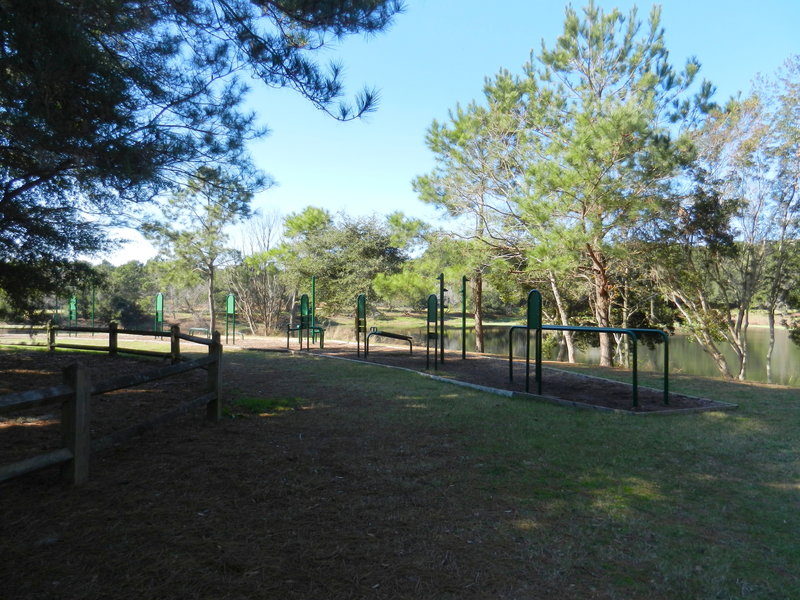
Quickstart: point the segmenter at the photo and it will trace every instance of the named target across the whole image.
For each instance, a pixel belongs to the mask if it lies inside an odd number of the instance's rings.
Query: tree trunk
[[[297,298],[297,291],[298,290],[294,289],[290,300],[288,308],[289,315],[289,319],[288,321],[289,327],[293,327],[293,317],[295,309]]]
[[[748,354],[747,333],[749,326],[749,308],[740,308],[734,328],[729,328],[728,343],[735,353],[738,361],[738,368],[737,379],[741,381],[745,381],[748,359]]]
[[[595,292],[594,312],[598,327],[610,327],[611,298],[608,285],[608,281],[606,277],[605,269],[596,268],[594,276]],[[613,346],[611,333],[599,333],[600,351],[600,366],[607,367],[613,367]]]
[[[704,340],[697,338],[714,361],[718,369],[723,376],[728,379],[733,379],[733,377],[725,357],[719,350],[713,340],[709,339]]]
[[[613,334],[616,348],[616,353],[619,363],[626,368],[631,368],[631,355],[628,343],[628,336],[624,334]],[[630,314],[629,301],[629,292],[627,278],[627,270],[626,277],[622,287],[622,306],[620,327],[625,328],[629,327]]]
[[[596,251],[592,245],[587,242],[586,247],[588,256],[592,263],[592,275],[594,291],[594,310],[597,327],[610,327],[611,301],[610,286],[604,257],[601,251]],[[613,349],[612,336],[607,333],[599,333],[600,355],[600,366],[607,367],[613,366]]]
[[[479,268],[473,275],[473,283],[472,287],[474,307],[475,347],[475,351],[479,353],[484,353],[484,332],[483,321],[482,298],[482,274]]]
[[[208,271],[209,274],[208,279],[208,304],[210,319],[209,333],[212,334],[216,329],[216,317],[214,309],[214,301],[215,270],[213,266],[211,266]]]
[[[726,358],[718,349],[715,342],[706,325],[696,322],[694,315],[701,314],[697,307],[692,307],[690,302],[673,289],[670,293],[670,298],[685,320],[686,324],[690,326],[691,334],[703,348],[713,359],[720,373],[725,377],[729,379],[733,378],[728,365]]]
[[[566,354],[566,360],[570,363],[575,363],[574,332],[567,331],[563,331],[560,339],[558,356],[557,360],[564,361],[564,354]],[[568,315],[565,304],[556,284],[556,279],[553,271],[548,271],[548,278],[555,301],[558,315],[562,326],[569,326]]]
[[[771,361],[775,342],[775,310],[773,304],[768,311],[769,339],[766,356],[766,369],[767,383],[772,383]]]

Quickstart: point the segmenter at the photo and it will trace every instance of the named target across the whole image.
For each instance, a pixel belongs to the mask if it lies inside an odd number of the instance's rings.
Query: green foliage
[[[225,269],[225,277],[239,302],[240,312],[248,322],[254,333],[262,326],[267,334],[278,330],[278,322],[287,303],[284,278],[278,264],[281,255],[277,249],[259,251],[247,256],[238,264]]]
[[[0,291],[0,318],[11,320],[19,320],[35,322],[45,322],[50,316],[46,302],[48,297],[67,297],[77,291],[102,283],[102,275],[86,262],[73,262],[54,260],[41,260],[29,263],[20,263],[13,261],[3,264]]]
[[[426,300],[432,289],[432,279],[423,275],[409,268],[404,268],[401,272],[390,274],[378,273],[373,280],[373,288],[377,296],[388,304],[389,308],[400,307],[415,310],[422,310],[426,305]]]
[[[133,327],[152,326],[155,310],[154,306],[155,298],[159,288],[151,270],[138,261],[130,261],[115,268],[106,262],[97,268],[105,275],[104,284],[95,290],[96,302],[96,319],[103,324],[114,321],[125,327]],[[90,301],[90,291],[84,291],[85,300],[81,306],[87,306]]]
[[[211,330],[216,329],[214,293],[216,273],[220,266],[232,262],[238,256],[227,247],[228,238],[225,228],[249,216],[251,198],[260,181],[243,181],[217,168],[200,167],[186,187],[172,196],[162,208],[163,220],[152,220],[144,224],[143,233],[157,244],[186,270],[198,272],[207,283],[208,297],[209,325]]]
[[[390,242],[393,246],[408,254],[412,254],[426,244],[426,237],[429,233],[430,227],[420,219],[414,219],[406,217],[403,212],[397,211],[387,216],[387,224],[391,235]]]
[[[349,218],[343,215],[334,220],[319,220],[317,216],[328,216],[324,210],[308,208],[301,215],[315,215],[313,229],[309,226],[301,230],[279,250],[280,262],[285,271],[286,281],[301,293],[310,293],[310,277],[317,275],[317,293],[318,313],[330,315],[351,310],[359,293],[366,293],[371,301],[376,295],[371,282],[378,273],[391,274],[398,270],[405,257],[391,242],[391,234],[388,227],[373,218]],[[290,223],[296,223],[297,215],[289,216]]]
[[[350,119],[374,108],[375,94],[367,90],[356,97],[354,105],[339,102],[343,92],[339,66],[321,67],[314,55],[333,36],[384,30],[402,7],[397,0],[340,0],[329,2],[238,0],[206,0],[194,2],[132,2],[125,0],[11,0],[0,3],[0,192],[0,287],[13,300],[23,291],[15,283],[27,270],[33,296],[57,289],[61,280],[36,275],[33,271],[54,272],[79,256],[103,250],[108,244],[104,224],[120,225],[128,209],[173,190],[201,166],[223,165],[235,178],[251,179],[253,167],[245,143],[265,133],[254,126],[254,116],[240,109],[247,88],[238,78],[244,73],[274,87],[291,87],[316,106],[340,119]]]
[[[250,214],[250,201],[254,192],[261,187],[260,180],[244,181],[233,177],[218,168],[201,167],[189,181],[186,187],[172,195],[162,207],[163,219],[145,222],[142,233],[160,246],[165,253],[183,263],[188,269],[197,271],[207,278],[219,264],[230,260],[230,253],[226,246],[228,239],[225,228],[246,219]]]
[[[331,226],[333,222],[333,218],[327,210],[318,207],[308,206],[302,212],[289,214],[284,221],[284,234],[289,238],[307,239],[314,236],[318,232]]]
[[[473,103],[450,112],[448,123],[433,122],[426,140],[436,158],[436,169],[413,183],[422,200],[442,206],[450,215],[474,218],[474,227],[461,235],[483,243],[482,271],[490,265],[504,268],[522,286],[541,281],[556,295],[562,320],[570,317],[562,310],[568,303],[560,296],[567,288],[588,285],[595,325],[611,326],[627,266],[629,242],[642,236],[643,225],[671,218],[668,201],[682,169],[694,156],[687,132],[696,116],[710,109],[711,85],[702,84],[694,97],[690,93],[699,65],[691,59],[680,72],[671,66],[659,22],[661,12],[656,7],[643,28],[634,8],[626,17],[617,10],[606,12],[591,2],[580,13],[567,7],[563,32],[552,48],[543,47],[517,76],[504,69],[484,84],[484,104]],[[610,339],[603,335],[600,358],[605,365],[611,362]]]

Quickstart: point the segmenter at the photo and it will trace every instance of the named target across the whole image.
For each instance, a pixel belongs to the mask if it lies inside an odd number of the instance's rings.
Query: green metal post
[[[229,330],[232,331],[233,337],[233,345],[235,345],[235,297],[233,293],[229,293],[226,297],[226,344],[229,344]]]
[[[632,355],[633,359],[632,374],[633,398],[633,406],[637,408],[639,404],[638,399],[638,369],[637,342],[636,335],[634,332],[630,337],[632,344]]]
[[[530,350],[530,330],[535,328],[536,334],[535,367],[535,375],[537,383],[537,393],[542,394],[542,378],[541,357],[542,335],[542,301],[540,292],[534,289],[530,291],[528,296],[527,317],[527,334],[528,338],[527,345],[526,370],[526,392],[529,391],[529,372]]]
[[[94,285],[91,292],[91,327],[94,328],[95,326],[95,302],[96,298]],[[92,337],[94,337],[94,332],[92,332]]]
[[[160,332],[163,330],[164,312],[164,298],[163,293],[159,292],[155,298],[155,313],[154,330]]]
[[[360,356],[360,352],[361,334],[364,333],[365,349],[365,359],[368,353],[368,348],[366,345],[367,327],[366,314],[366,297],[364,293],[357,296],[356,321],[357,356]]]
[[[300,301],[300,328],[298,329],[300,346],[302,351],[302,342],[303,328],[306,328],[306,345],[309,350],[309,343],[310,330],[309,328],[310,318],[309,299],[307,294],[302,294]]]
[[[315,317],[316,295],[316,276],[312,276],[311,279],[311,317],[310,323],[312,334],[312,339],[315,344],[316,342],[316,331],[314,330],[315,324]]]
[[[444,345],[444,311],[445,307],[444,298],[444,294],[447,290],[444,286],[444,276],[441,272],[437,278],[440,284],[439,301],[440,329],[439,335],[440,345],[440,362],[444,363],[445,358]]]
[[[665,332],[663,335],[665,345],[664,352],[664,376],[663,374],[664,382],[664,404],[667,405],[669,404],[669,340],[668,336]]]
[[[462,360],[466,358],[466,313],[467,309],[466,288],[466,284],[468,280],[466,276],[462,276],[462,286],[461,290],[462,300]]]
[[[437,298],[435,294],[430,294],[427,303],[427,316],[426,351],[426,369],[429,369],[430,363],[430,340],[434,339],[436,345],[438,345],[439,336],[437,330]],[[438,349],[435,345],[434,352],[434,368],[438,370]],[[433,323],[434,330],[431,332],[431,323]]]
[[[69,327],[77,327],[78,302],[77,297],[73,295],[69,301]],[[77,333],[71,331],[70,336],[74,335],[77,336]]]

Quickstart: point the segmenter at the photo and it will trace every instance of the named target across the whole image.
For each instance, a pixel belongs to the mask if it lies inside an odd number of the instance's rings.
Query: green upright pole
[[[430,294],[427,301],[426,348],[426,369],[429,369],[430,363],[430,340],[434,339],[435,343],[438,343],[438,332],[436,332],[437,324],[437,298],[435,294]],[[434,368],[438,370],[437,351],[438,350],[435,346],[434,351]],[[434,330],[432,333],[431,331],[431,324],[433,324]]]
[[[159,292],[155,298],[155,310],[154,331],[160,332],[163,330],[164,314],[164,298],[163,293]]]
[[[542,306],[541,293],[535,289],[530,291],[528,296],[527,317],[527,328],[526,333],[528,337],[527,347],[526,368],[526,392],[529,390],[530,329],[536,329],[535,369],[535,374],[537,382],[537,394],[542,394],[542,368],[541,364],[542,358],[541,350],[542,342]]]
[[[368,357],[367,334],[366,307],[366,294],[361,294],[357,296],[356,318],[355,323],[356,327],[357,349],[357,356],[360,356],[360,347],[362,335],[362,332],[365,345],[365,358]]]
[[[69,301],[69,320],[68,322],[70,327],[77,327],[78,311],[77,307],[78,303],[77,297],[74,294]],[[77,332],[72,332],[69,334],[77,336]]]
[[[95,302],[96,298],[95,293],[95,288],[93,285],[91,295],[91,327],[94,328],[95,326]],[[92,332],[92,337],[94,337],[94,332]]]
[[[466,290],[466,284],[468,280],[466,276],[462,276],[462,286],[461,290],[462,300],[462,360],[466,358],[466,313],[467,309]]]
[[[233,345],[235,345],[235,297],[233,293],[229,293],[226,297],[226,344],[229,344],[229,331],[232,331],[233,337]]]
[[[444,276],[441,272],[437,278],[440,284],[439,303],[440,325],[439,340],[440,338],[440,362],[443,363],[445,358],[444,345],[444,311],[445,307],[444,300],[444,293],[447,291],[444,286]]]
[[[316,276],[312,276],[311,281],[311,320],[310,322],[313,342],[316,343],[316,331],[314,330],[315,324],[315,315],[316,295],[315,291],[316,283]]]

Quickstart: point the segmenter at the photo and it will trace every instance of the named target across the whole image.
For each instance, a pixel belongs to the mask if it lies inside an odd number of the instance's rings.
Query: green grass
[[[608,598],[800,598],[800,579],[796,567],[800,559],[800,427],[800,393],[795,389],[684,376],[672,378],[673,390],[740,404],[738,411],[676,416],[639,418],[577,410],[505,398],[438,383],[410,374],[338,361],[297,357],[236,355],[230,361],[256,361],[293,380],[306,397],[321,401],[335,391],[361,394],[375,401],[367,418],[407,429],[410,437],[423,428],[438,428],[461,449],[464,469],[479,475],[479,487],[457,492],[476,495],[473,501],[509,505],[508,520],[495,526],[525,542],[525,557],[538,576],[575,587],[570,597],[594,597],[598,589]]]
[[[274,398],[251,396],[237,396],[230,401],[235,406],[253,413],[260,414],[272,414],[283,411],[293,410],[301,406],[304,401],[300,398]]]

